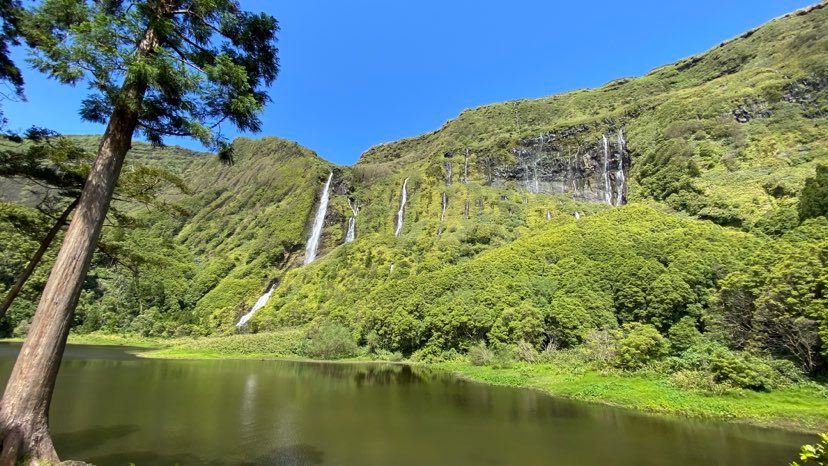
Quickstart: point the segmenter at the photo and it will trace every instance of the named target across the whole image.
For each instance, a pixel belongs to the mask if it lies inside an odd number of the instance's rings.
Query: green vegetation
[[[820,443],[813,445],[804,445],[801,450],[800,455],[800,460],[805,464],[813,464],[819,466],[825,466],[828,462],[828,450],[825,445],[828,445],[828,434],[820,434]],[[793,462],[790,466],[799,466],[799,463]]]
[[[72,323],[76,335],[134,334],[158,349],[147,356],[412,360],[437,365],[483,381],[540,388],[558,395],[649,410],[813,429],[824,427],[827,419],[823,386],[828,350],[828,191],[828,8],[823,4],[773,21],[705,53],[656,69],[642,77],[617,80],[595,89],[473,108],[431,133],[371,148],[354,167],[334,167],[309,150],[279,138],[239,139],[232,144],[235,163],[227,167],[214,157],[136,144],[129,156],[134,162],[164,169],[182,178],[193,194],[162,192],[155,197],[177,207],[146,212],[133,198],[115,204],[132,218],[136,228],[106,228]],[[571,147],[585,158],[607,134],[626,137],[630,204],[616,209],[581,192],[531,192],[515,174],[521,150],[541,156],[552,165],[569,161]],[[23,230],[43,232],[49,222],[34,211],[31,183],[0,178],[5,227],[0,230],[0,293],[8,288],[39,242]],[[42,266],[0,324],[2,336],[23,336],[47,274]],[[334,174],[318,261],[303,267],[303,252],[322,187],[330,171]],[[241,330],[234,324],[273,283],[278,284],[269,301]],[[399,238],[394,235],[404,180],[409,194]],[[343,245],[350,216],[356,223],[356,240]],[[95,136],[75,137],[81,147],[96,146]]]
[[[823,431],[828,425],[828,405],[824,389],[815,385],[798,386],[767,392],[758,392],[746,390],[732,390],[722,393],[690,390],[657,373],[604,372],[556,361],[550,364],[532,364],[517,362],[508,367],[475,366],[465,362],[443,362],[435,366],[473,380],[499,385],[534,388],[556,396],[635,409],[647,412],[697,418],[718,419],[811,432]]]

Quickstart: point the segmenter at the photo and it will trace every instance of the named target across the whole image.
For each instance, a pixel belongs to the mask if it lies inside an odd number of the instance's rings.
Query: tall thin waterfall
[[[347,243],[354,241],[355,237],[355,221],[356,221],[355,217],[351,216],[348,220],[348,225],[346,234],[344,242]]]
[[[452,165],[451,161],[446,161],[444,164],[446,173],[445,176],[446,176],[445,181],[446,186],[450,186],[451,185],[452,177]]]
[[[540,147],[537,153],[533,154],[532,170],[534,194],[539,194],[540,192],[539,180],[538,171],[538,162],[543,153],[545,140],[543,135],[541,133],[540,138]]]
[[[344,243],[349,243],[355,240],[355,230],[356,218],[359,212],[359,208],[354,201],[353,203],[349,197],[348,199],[348,203],[353,215],[349,218],[348,223],[348,227]]]
[[[464,160],[463,179],[463,183],[466,184],[469,182],[468,177],[468,167],[469,149],[465,147],[464,156]]]
[[[401,193],[400,206],[396,218],[396,223],[395,236],[399,237],[401,233],[404,219],[405,207],[408,201],[407,183],[409,179],[406,177],[402,186]]]
[[[447,193],[443,192],[441,196],[441,214],[440,219],[441,223],[444,220],[446,211],[447,210],[448,200]]]
[[[616,197],[615,206],[621,206],[623,203],[623,199],[626,183],[623,164],[624,164],[624,160],[625,142],[622,129],[618,130],[617,137],[618,165],[615,177],[616,179]]]
[[[609,205],[613,205],[612,198],[612,189],[609,177],[609,145],[607,136],[604,133],[603,138],[603,170],[604,192],[605,200]]]
[[[332,179],[333,173],[331,172],[328,177],[322,192],[318,209],[315,217],[310,236],[307,243],[304,261],[305,265],[312,263],[316,257],[329,201],[330,187]]]
[[[253,316],[258,310],[265,306],[274,290],[278,287],[278,282],[274,282],[266,292],[262,295],[257,300],[247,313],[242,316],[236,325],[237,328],[240,328],[246,324]]]

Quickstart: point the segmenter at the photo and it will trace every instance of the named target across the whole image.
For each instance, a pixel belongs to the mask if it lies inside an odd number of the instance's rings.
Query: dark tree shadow
[[[120,452],[88,458],[85,460],[97,466],[124,465],[133,464],[137,466],[188,466],[192,465],[207,466],[318,466],[323,464],[324,454],[320,449],[306,444],[298,444],[278,448],[258,458],[252,458],[248,460],[236,461],[229,461],[225,459],[212,459],[200,457],[192,454],[181,454],[165,455],[147,451]]]
[[[83,451],[97,446],[105,442],[125,437],[140,430],[139,425],[125,425],[103,426],[69,432],[58,433],[53,435],[52,438],[58,452],[65,449],[70,449],[73,451]]]

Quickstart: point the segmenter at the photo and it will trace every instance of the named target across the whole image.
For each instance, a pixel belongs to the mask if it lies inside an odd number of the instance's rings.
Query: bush
[[[514,348],[502,346],[494,350],[494,356],[491,360],[489,364],[491,367],[499,369],[506,369],[511,368],[514,362],[513,349]]]
[[[349,329],[340,324],[334,322],[326,321],[317,325],[313,325],[306,331],[304,339],[299,344],[297,350],[300,355],[318,359],[339,359],[357,356],[359,348],[354,337]]]
[[[718,349],[710,356],[710,369],[716,381],[722,383],[728,383],[736,387],[754,390],[768,390],[773,383],[771,373],[774,370],[758,358],[743,352],[734,352],[723,349]]]
[[[399,352],[392,352],[387,350],[379,349],[374,352],[375,359],[383,361],[396,362],[401,362],[404,358],[403,354]]]
[[[494,352],[489,349],[484,342],[481,341],[469,349],[468,356],[469,361],[472,365],[479,366],[489,365],[495,356]]]
[[[705,371],[691,370],[681,370],[670,375],[670,383],[674,386],[681,389],[718,393],[723,391],[723,387],[717,384],[713,375]]]
[[[13,330],[13,336],[16,338],[25,338],[28,333],[30,325],[30,319],[23,319],[17,324]]]
[[[807,179],[800,196],[798,210],[800,220],[804,220],[821,216],[828,216],[828,165],[817,165],[815,176]]]
[[[532,363],[536,362],[538,359],[538,351],[529,343],[525,341],[520,341],[513,349],[514,356],[517,361]]]
[[[786,360],[760,356],[741,351],[733,351],[717,343],[701,340],[686,350],[678,357],[671,358],[670,369],[676,373],[689,371],[708,374],[713,377],[714,381],[728,386],[756,390],[769,390],[804,381],[804,374],[793,362]]]
[[[669,343],[658,331],[654,326],[635,322],[625,323],[622,329],[622,334],[618,342],[618,351],[616,357],[616,365],[623,369],[633,370],[642,368],[651,362],[658,360],[667,355],[669,348]]]
[[[669,329],[668,334],[671,350],[675,354],[680,354],[702,340],[702,336],[697,328],[695,319],[689,316],[686,316],[681,319]]]
[[[588,360],[597,364],[603,367],[608,365],[616,358],[617,352],[617,344],[612,334],[606,330],[594,330],[585,336],[584,349]]]

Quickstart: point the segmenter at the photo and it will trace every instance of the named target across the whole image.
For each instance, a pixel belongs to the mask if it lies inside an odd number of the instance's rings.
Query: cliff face
[[[501,103],[468,110],[435,132],[371,148],[351,167],[335,167],[306,150],[273,140],[241,141],[234,183],[222,184],[227,175],[217,167],[192,171],[204,175],[202,203],[195,209],[221,219],[217,232],[205,227],[207,214],[196,214],[178,236],[207,257],[234,255],[245,258],[227,277],[249,277],[250,289],[230,302],[240,302],[234,309],[217,310],[209,298],[200,303],[201,315],[213,315],[209,328],[226,330],[277,277],[284,279],[261,315],[274,317],[333,307],[351,299],[320,291],[318,281],[344,283],[356,295],[367,293],[377,284],[455,263],[508,243],[551,222],[568,222],[634,201],[660,202],[663,206],[722,224],[758,231],[794,210],[797,191],[818,162],[828,160],[827,140],[828,10],[820,6],[779,19],[699,55],[657,69],[640,78],[619,79],[595,90],[583,90],[539,99]],[[299,267],[317,214],[324,218],[317,248],[319,266]],[[333,173],[326,210],[319,213],[320,198],[329,173]],[[312,275],[320,268],[329,269],[324,278]],[[228,219],[227,209],[239,212]]]
[[[616,80],[596,89],[575,91],[539,99],[500,103],[467,110],[434,132],[371,148],[351,167],[336,167],[296,144],[276,138],[236,140],[236,164],[226,168],[210,157],[176,166],[196,194],[183,202],[191,214],[165,227],[168,234],[191,254],[194,271],[187,279],[190,301],[179,310],[204,332],[231,331],[238,320],[275,281],[280,283],[248,328],[268,328],[286,323],[303,323],[322,315],[341,313],[381,286],[388,294],[398,279],[417,288],[416,277],[469,261],[489,250],[508,248],[517,239],[630,203],[644,202],[750,232],[784,231],[795,211],[798,191],[817,165],[828,160],[828,10],[824,4],[776,20],[706,52],[656,69],[642,77]],[[315,263],[302,266],[306,246],[317,218],[321,218]],[[320,199],[327,190],[329,200],[320,212]]]
[[[576,199],[605,203],[619,207],[627,202],[627,178],[629,173],[630,157],[623,131],[619,129],[613,133],[603,134],[597,142],[574,137],[585,127],[575,127],[571,131],[561,134],[552,132],[533,138],[521,139],[513,150],[514,161],[492,164],[484,160],[482,169],[488,181],[494,186],[503,187],[513,186],[536,194],[567,194]]]

